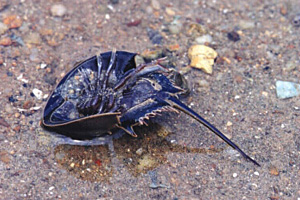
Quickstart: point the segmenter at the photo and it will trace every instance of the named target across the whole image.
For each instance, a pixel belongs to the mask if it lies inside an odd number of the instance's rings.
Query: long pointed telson
[[[223,140],[229,145],[240,153],[245,159],[250,161],[254,163],[255,165],[260,166],[255,160],[250,157],[245,153],[234,143],[223,134],[220,131],[207,121],[191,109],[185,105],[180,101],[176,98],[171,96],[166,101],[171,105],[179,110],[180,110],[189,115],[205,126],[218,136]]]

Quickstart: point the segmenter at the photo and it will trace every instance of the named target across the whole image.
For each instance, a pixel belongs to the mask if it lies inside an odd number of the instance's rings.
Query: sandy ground
[[[0,115],[0,199],[206,199],[300,199],[300,137],[299,133],[300,115],[300,96],[287,99],[277,99],[275,84],[277,80],[290,81],[300,83],[299,39],[300,35],[300,4],[298,0],[282,1],[273,0],[239,1],[230,0],[210,1],[183,1],[177,0],[165,2],[145,0],[140,1],[128,0],[53,0],[49,1],[43,0],[0,0],[0,77],[0,100],[1,104]],[[58,137],[42,129],[39,124],[47,97],[61,78],[71,69],[74,63],[97,53],[109,51],[113,49],[143,53],[147,56],[152,53],[157,54],[162,50],[167,51],[169,59],[173,60],[175,68],[184,74],[192,91],[183,101],[222,131],[260,164],[261,168],[245,160],[208,130],[184,114],[166,114],[156,119],[147,127],[135,128],[140,137],[135,139],[127,136],[96,146],[79,146],[60,143]],[[219,53],[211,75],[190,67],[187,52],[191,45],[204,42]]]

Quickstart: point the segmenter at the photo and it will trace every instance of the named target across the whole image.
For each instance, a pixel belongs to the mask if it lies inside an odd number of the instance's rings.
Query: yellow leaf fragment
[[[191,61],[190,66],[200,69],[202,69],[205,73],[212,74],[212,67],[214,63],[214,60],[217,56],[218,55],[216,51],[213,49],[207,46],[203,45],[194,45],[190,47],[188,51],[188,56]]]

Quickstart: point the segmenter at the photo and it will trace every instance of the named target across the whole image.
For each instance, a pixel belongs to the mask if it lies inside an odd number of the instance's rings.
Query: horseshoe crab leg
[[[111,71],[115,62],[116,58],[116,49],[114,48],[111,54],[111,57],[109,65],[107,70],[105,74],[104,81],[103,90],[105,90],[107,85],[108,79],[110,78],[108,78]]]
[[[102,91],[105,92],[106,88],[110,73],[111,72],[115,62],[116,58],[116,49],[113,49],[112,54],[111,52],[111,57],[109,65],[105,74],[103,82],[103,86]],[[103,98],[101,102],[100,106],[98,110],[98,113],[102,113],[104,106],[105,102],[106,104],[106,99],[107,99],[104,95]],[[98,61],[98,56],[97,58],[97,63]]]
[[[123,87],[127,81],[128,81],[142,75],[156,71],[158,71],[169,72],[170,70],[165,67],[161,65],[157,62],[153,62],[153,63],[144,64],[140,65],[133,71],[122,79],[120,81],[114,88],[114,92],[115,91]]]
[[[96,56],[97,60],[97,65],[98,69],[97,70],[97,78],[96,85],[97,83],[96,88],[97,88],[101,86],[100,77],[101,79],[102,65],[102,59],[101,54],[100,54]]]

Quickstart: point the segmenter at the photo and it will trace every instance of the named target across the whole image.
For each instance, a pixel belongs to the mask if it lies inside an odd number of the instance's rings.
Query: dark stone
[[[163,38],[158,31],[156,31],[150,28],[147,28],[147,33],[149,38],[153,44],[161,44]]]
[[[11,76],[9,77],[13,76],[13,73],[9,71],[7,72],[7,76]]]
[[[110,0],[110,3],[114,4],[118,4],[119,2],[119,0]]]
[[[193,188],[193,193],[196,195],[200,195],[201,193],[201,188],[199,187],[194,189]]]
[[[8,98],[9,102],[13,103],[17,101],[18,101],[13,95]]]
[[[56,77],[55,77],[52,75],[45,75],[44,77],[44,81],[49,84],[51,85],[55,85],[56,83]]]
[[[300,27],[300,13],[298,14],[293,18],[292,23],[295,27]]]
[[[240,40],[240,37],[238,33],[234,31],[230,31],[232,32],[228,32],[227,36],[229,40],[236,42]]]
[[[10,125],[6,122],[4,118],[0,117],[0,125],[5,127],[9,127]]]

